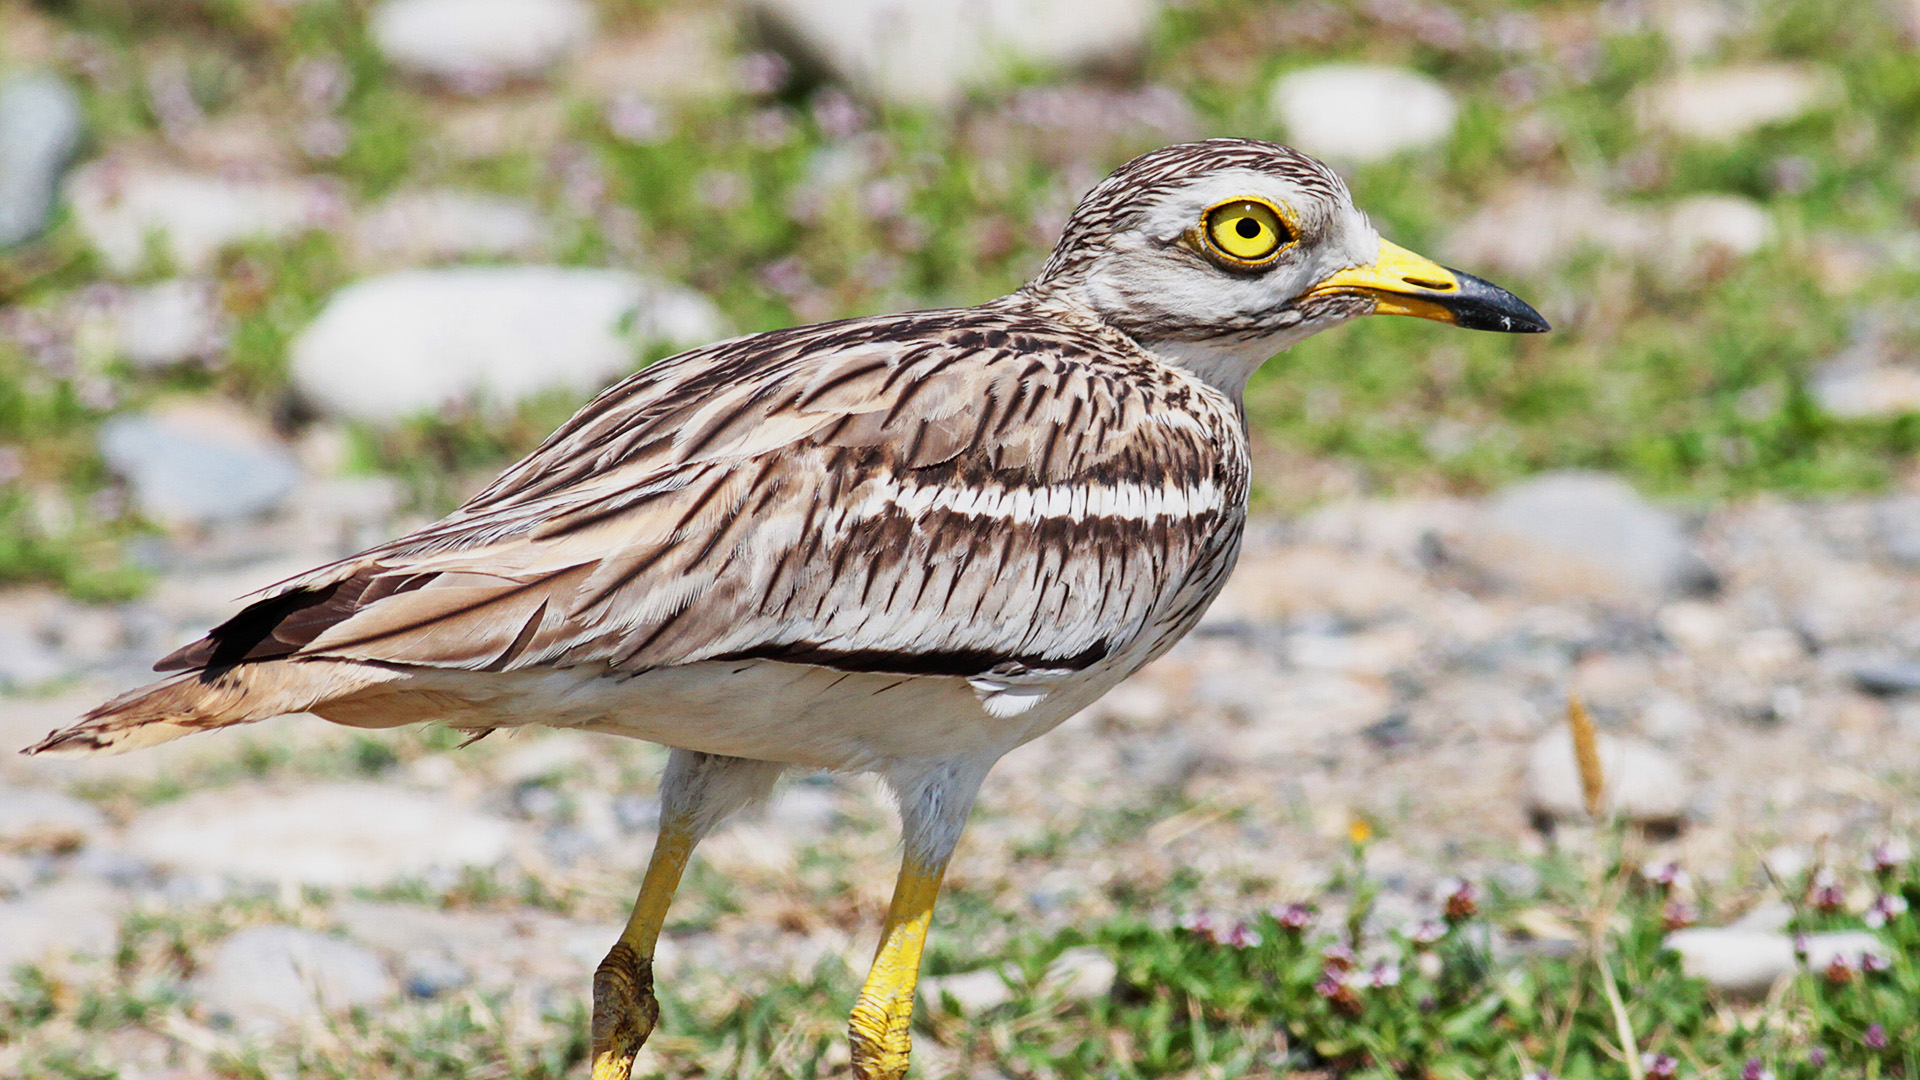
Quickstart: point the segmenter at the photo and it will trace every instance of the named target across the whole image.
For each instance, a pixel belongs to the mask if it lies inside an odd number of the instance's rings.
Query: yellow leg
[[[922,866],[909,856],[903,863],[875,960],[850,1017],[853,1073],[860,1080],[900,1080],[907,1071],[911,1046],[910,1026],[919,967],[928,928],[946,865]]]
[[[618,940],[596,970],[593,985],[592,1041],[592,1080],[628,1080],[635,1057],[658,1021],[658,1005],[653,992],[652,959],[658,936],[696,839],[687,822],[668,820],[663,823],[634,908]]]

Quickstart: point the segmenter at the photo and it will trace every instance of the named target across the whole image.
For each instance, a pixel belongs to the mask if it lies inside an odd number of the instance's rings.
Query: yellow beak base
[[[1356,295],[1375,300],[1373,314],[1410,316],[1443,322],[1470,329],[1523,333],[1545,332],[1550,327],[1539,313],[1516,296],[1480,278],[1450,269],[1383,239],[1379,256],[1373,263],[1345,269],[1332,274],[1307,291],[1305,296]]]

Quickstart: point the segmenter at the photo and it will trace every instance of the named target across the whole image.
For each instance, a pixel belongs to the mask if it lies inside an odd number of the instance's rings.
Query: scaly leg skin
[[[618,941],[596,969],[593,985],[592,1040],[592,1080],[628,1080],[635,1058],[657,1023],[659,1008],[653,991],[652,958],[666,914],[697,837],[687,820],[668,820],[663,822],[635,907]]]
[[[921,957],[933,909],[946,865],[922,866],[911,855],[904,860],[876,958],[850,1017],[853,1074],[860,1080],[899,1080],[907,1073],[911,1044],[911,1018]]]

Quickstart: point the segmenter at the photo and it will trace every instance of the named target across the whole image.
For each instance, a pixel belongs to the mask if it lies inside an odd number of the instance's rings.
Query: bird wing
[[[486,671],[585,665],[626,673],[711,659],[766,658],[866,671],[1008,676],[1080,670],[1133,640],[1196,570],[1245,492],[1245,462],[1235,455],[1238,416],[1219,394],[1141,354],[1114,360],[1126,339],[971,309],[825,324],[730,341],[666,361],[611,388],[461,509],[416,533],[278,585],[209,636],[162,662],[161,671],[295,656]]]

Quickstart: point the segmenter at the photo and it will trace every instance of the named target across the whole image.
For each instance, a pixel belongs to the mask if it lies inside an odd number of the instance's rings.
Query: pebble
[[[1808,391],[1815,402],[1827,413],[1840,419],[1866,419],[1892,417],[1920,412],[1920,368],[1900,364],[1860,363],[1850,358],[1828,363],[1816,371],[1808,382]]]
[[[1664,941],[1664,947],[1679,954],[1684,973],[1704,979],[1713,989],[1735,998],[1756,999],[1766,996],[1777,983],[1792,976],[1800,967],[1790,935],[1765,929],[1694,927],[1672,932]],[[1806,969],[1820,972],[1837,958],[1856,965],[1866,953],[1890,962],[1894,954],[1890,945],[1876,935],[1862,931],[1844,931],[1805,935]]]
[[[375,783],[338,783],[294,788],[242,787],[203,792],[149,811],[132,821],[125,844],[132,853],[182,873],[213,878],[337,888],[373,886],[404,879],[431,878],[465,868],[493,866],[507,856],[514,833],[508,823],[438,798]]]
[[[1823,72],[1792,64],[1758,64],[1688,72],[1649,89],[1642,103],[1643,118],[1651,127],[1702,140],[1731,141],[1767,125],[1793,120],[1814,110],[1833,95],[1831,79]]]
[[[1340,162],[1361,164],[1382,161],[1403,152],[1439,146],[1450,136],[1459,109],[1452,94],[1439,82],[1416,71],[1388,66],[1349,64],[1327,64],[1288,73],[1276,81],[1270,95],[1270,110],[1285,126],[1291,144],[1310,154]]]
[[[291,452],[257,421],[239,409],[203,399],[146,413],[124,414],[108,420],[98,432],[99,450],[109,467],[128,482],[135,508],[150,520],[174,527],[202,527],[260,517],[282,506],[295,490],[301,475]]]
[[[1528,593],[1558,599],[1580,598],[1606,603],[1644,603],[1709,588],[1713,575],[1696,553],[1675,516],[1646,502],[1625,480],[1608,474],[1580,471],[1542,473],[1500,491],[1459,542],[1460,554],[1489,575]]]
[[[225,315],[220,306],[216,287],[206,279],[176,278],[126,290],[113,317],[114,352],[136,368],[153,369],[210,359],[223,347]]]
[[[583,0],[384,0],[370,13],[369,30],[375,45],[389,62],[410,73],[438,80],[456,90],[475,93],[492,90],[507,82],[540,76],[582,48],[592,37],[594,21],[592,7]]]
[[[354,243],[364,262],[414,264],[474,258],[531,257],[539,252],[548,229],[536,208],[524,201],[474,191],[436,189],[396,193],[362,213],[354,225]]]
[[[1648,249],[1658,242],[1659,225],[1649,214],[1612,205],[1593,190],[1575,187],[1551,187],[1531,184],[1517,187],[1496,197],[1456,226],[1438,245],[1449,262],[1521,274],[1537,274],[1561,264],[1588,249],[1624,256]]]
[[[220,943],[190,988],[212,1014],[246,1031],[255,1032],[351,1008],[378,1004],[396,995],[394,982],[375,953],[351,942],[292,926],[272,925],[243,928]]]
[[[0,852],[27,853],[66,853],[78,850],[103,832],[107,825],[104,815],[89,803],[57,791],[34,788],[0,788]]]
[[[950,109],[959,105],[969,90],[992,82],[1011,63],[1049,67],[1111,67],[1131,63],[1144,49],[1160,5],[1155,0],[750,0],[748,10],[775,46],[789,52],[803,66],[825,71],[870,99],[900,105]]]
[[[325,411],[352,419],[387,422],[418,413],[476,404],[505,410],[534,394],[559,388],[584,395],[634,367],[641,344],[660,341],[681,347],[713,340],[725,332],[716,308],[699,294],[618,270],[540,266],[506,266],[403,271],[362,280],[338,292],[291,346],[293,383],[304,397]]]
[[[1682,969],[1686,974],[1703,979],[1714,989],[1729,996],[1752,999],[1764,997],[1778,981],[1791,976],[1797,966],[1792,941],[1787,935],[1761,930],[1730,928],[1694,927],[1672,932],[1664,941],[1664,947],[1680,955]]]
[[[1885,499],[1875,507],[1874,516],[1875,532],[1887,555],[1894,560],[1908,566],[1920,566],[1920,495],[1903,495]]]
[[[37,236],[50,224],[62,175],[84,137],[84,118],[78,96],[66,82],[47,73],[18,76],[0,84],[0,250]]]
[[[1889,696],[1920,693],[1920,662],[1900,660],[1889,660],[1861,664],[1854,667],[1851,673],[1853,683],[1862,691],[1879,696]]]
[[[1119,971],[1116,962],[1102,950],[1091,946],[1079,946],[1065,950],[1049,965],[1035,988],[1036,994],[1052,996],[1065,1001],[1086,1001],[1110,994]],[[924,978],[919,982],[926,1001],[943,1008],[949,999],[961,1014],[977,1014],[1012,1001],[1020,978],[1009,970],[997,966],[953,975]]]
[[[147,263],[150,239],[160,237],[160,252],[184,273],[209,270],[222,250],[247,239],[284,238],[335,222],[343,206],[332,184],[310,179],[244,178],[110,160],[91,163],[76,172],[69,185],[69,200],[79,229],[114,274],[131,275]]]
[[[70,674],[72,666],[59,648],[36,631],[17,625],[0,624],[0,686],[21,689],[38,687]]]
[[[1602,733],[1598,737],[1600,759],[1605,780],[1603,803],[1607,810],[1637,824],[1658,827],[1675,826],[1687,816],[1692,786],[1680,764],[1668,753],[1642,740]],[[1525,796],[1532,812],[1551,821],[1581,822],[1587,819],[1582,785],[1570,732],[1558,726],[1535,742],[1527,757]]]
[[[119,921],[126,902],[116,893],[100,883],[70,879],[28,892],[18,898],[0,901],[0,986],[9,985],[16,966],[77,954],[99,957],[111,955],[118,942]]]

